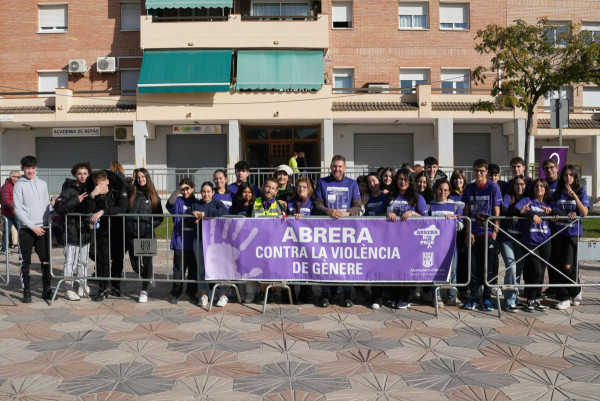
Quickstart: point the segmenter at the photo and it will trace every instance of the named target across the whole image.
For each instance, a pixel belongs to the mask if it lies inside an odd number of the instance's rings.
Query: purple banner
[[[447,281],[456,241],[456,221],[452,219],[423,219],[413,218],[403,222],[393,222],[382,219],[315,219],[249,218],[243,219],[217,218],[202,221],[203,244],[206,280],[284,280],[404,282],[416,282]]]
[[[559,174],[563,166],[567,164],[568,147],[550,146],[546,146],[548,147],[543,147],[540,155],[539,166],[539,177],[545,180],[546,176],[542,168],[542,164],[545,160],[549,159],[553,159],[555,161],[558,168]]]

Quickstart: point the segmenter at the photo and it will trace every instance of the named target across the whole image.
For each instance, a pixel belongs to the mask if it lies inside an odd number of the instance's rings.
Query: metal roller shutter
[[[413,163],[414,157],[414,153],[413,134],[385,133],[354,133],[354,157],[355,165],[367,165],[374,168],[383,167],[396,167],[405,162]]]
[[[219,134],[214,135],[208,134],[200,135],[167,135],[167,167],[180,169],[184,168],[188,169],[196,169],[204,167],[212,167],[225,168],[227,163],[227,135]]]
[[[476,159],[485,159],[489,163],[491,162],[490,135],[489,133],[455,133],[453,140],[454,164],[455,167],[471,167]]]
[[[38,160],[40,168],[47,169],[70,169],[75,163],[82,162],[90,162],[93,168],[98,169],[107,169],[113,160],[118,160],[118,154],[117,145],[112,136],[99,136],[97,137],[76,137],[70,138],[40,137],[36,138],[36,156]]]

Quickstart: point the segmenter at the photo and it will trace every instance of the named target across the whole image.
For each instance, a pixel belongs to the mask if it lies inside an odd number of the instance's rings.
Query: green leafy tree
[[[599,38],[592,36],[591,32],[581,31],[579,26],[571,23],[564,25],[553,25],[545,18],[532,25],[519,19],[509,26],[489,25],[484,29],[477,32],[475,49],[478,53],[491,55],[491,66],[478,66],[473,73],[475,85],[484,84],[489,77],[486,73],[490,71],[496,72],[491,93],[495,100],[491,101],[480,100],[471,107],[471,111],[484,110],[491,112],[506,107],[519,108],[527,113],[525,160],[529,158],[529,138],[533,130],[535,107],[539,100],[550,91],[558,90],[561,86],[591,82],[600,84],[600,61]]]

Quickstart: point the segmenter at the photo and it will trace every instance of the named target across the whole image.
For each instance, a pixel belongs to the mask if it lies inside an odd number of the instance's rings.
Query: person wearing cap
[[[283,164],[276,168],[274,176],[278,183],[278,191],[275,198],[282,206],[287,211],[287,203],[293,198],[294,192],[294,187],[290,181],[293,174],[293,170],[287,165]]]

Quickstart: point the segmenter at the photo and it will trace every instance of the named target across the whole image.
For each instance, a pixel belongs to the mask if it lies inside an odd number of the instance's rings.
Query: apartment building
[[[305,151],[310,166],[327,166],[332,155],[345,154],[350,166],[396,166],[405,161],[419,163],[429,155],[436,155],[445,169],[470,165],[477,156],[505,166],[511,157],[525,154],[525,113],[507,108],[492,113],[468,111],[472,103],[489,97],[489,86],[473,87],[470,71],[490,60],[473,51],[476,32],[491,23],[505,25],[518,18],[534,23],[542,15],[557,23],[572,21],[600,35],[600,2],[583,0],[420,1],[388,0],[279,0],[95,1],[87,0],[58,2],[42,0],[32,3],[4,1],[11,18],[4,22],[0,75],[0,170],[15,168],[24,153],[36,154],[43,168],[64,169],[85,158],[98,167],[106,167],[109,160],[119,160],[128,168],[144,166],[155,171],[175,171],[189,168],[208,171],[246,159],[254,167],[268,168],[287,161],[292,151]],[[598,179],[600,120],[600,89],[586,85],[566,88],[560,94],[571,100],[570,128],[563,130],[564,144],[570,146],[569,161],[582,163],[589,192],[599,196]],[[557,144],[558,132],[549,125],[549,99],[560,95],[554,92],[539,105],[536,135],[530,138],[530,162],[536,162],[542,147]]]

